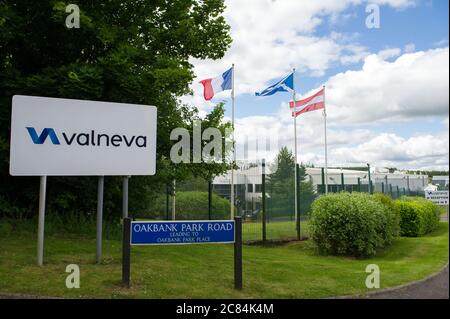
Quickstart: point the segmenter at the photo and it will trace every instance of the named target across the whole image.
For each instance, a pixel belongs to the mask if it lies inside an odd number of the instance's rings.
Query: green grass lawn
[[[243,253],[244,266],[243,291],[233,290],[233,245],[222,245],[144,246],[132,247],[131,289],[121,288],[121,241],[104,240],[104,262],[100,265],[95,265],[95,239],[65,234],[47,236],[45,243],[45,266],[36,267],[36,237],[34,233],[17,231],[0,233],[0,292],[11,292],[75,298],[81,297],[136,298],[316,298],[367,292],[365,281],[366,276],[365,269],[368,264],[377,264],[381,271],[381,288],[392,287],[422,278],[440,269],[448,260],[448,223],[441,223],[440,228],[432,234],[419,238],[399,238],[390,248],[373,258],[357,259],[342,257],[321,256],[316,253],[311,241],[294,242],[281,246],[264,247],[258,246],[244,246]],[[81,274],[81,289],[67,289],[65,285],[65,266],[72,263],[80,265]]]
[[[266,238],[269,240],[289,240],[296,239],[297,237],[296,229],[295,225],[295,221],[271,221],[266,223]],[[262,240],[262,225],[261,221],[257,222],[243,222],[243,241],[258,241]],[[302,238],[307,237],[308,233],[307,226],[307,221],[301,221],[301,226],[300,226]]]

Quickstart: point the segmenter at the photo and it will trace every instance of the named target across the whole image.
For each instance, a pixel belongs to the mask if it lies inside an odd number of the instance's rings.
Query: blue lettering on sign
[[[173,221],[163,222],[141,221],[136,221],[131,223],[131,245],[138,245],[167,244],[189,244],[212,243],[233,243],[235,239],[235,232],[234,221]]]

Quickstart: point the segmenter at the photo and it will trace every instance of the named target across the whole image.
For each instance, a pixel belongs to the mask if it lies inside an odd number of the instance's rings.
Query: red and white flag
[[[295,102],[295,109],[292,113],[292,117],[301,115],[300,114],[320,109],[324,109],[325,105],[324,104],[324,88],[319,91],[313,95],[309,97]],[[294,108],[294,104],[291,100],[290,104],[290,108],[292,109]]]

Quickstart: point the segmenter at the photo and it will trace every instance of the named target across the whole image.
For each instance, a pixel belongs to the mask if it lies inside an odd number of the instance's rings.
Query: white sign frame
[[[155,175],[156,168],[157,107],[153,106],[68,99],[15,95],[12,100],[10,162],[10,174],[14,176],[116,176]]]

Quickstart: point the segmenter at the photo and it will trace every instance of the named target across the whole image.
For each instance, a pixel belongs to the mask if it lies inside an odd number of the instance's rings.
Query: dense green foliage
[[[385,213],[386,219],[382,228],[380,231],[383,232],[383,238],[386,238],[386,244],[391,244],[394,239],[401,234],[400,223],[400,214],[394,200],[389,196],[385,194],[379,193],[373,193],[372,198],[383,204],[386,210]]]
[[[310,216],[309,227],[310,235],[322,253],[337,255],[366,256],[374,255],[379,249],[383,248],[392,243],[393,239],[398,235],[398,219],[395,213],[379,198],[363,193],[338,193],[321,196],[315,200],[312,206]]]
[[[413,237],[422,236],[435,230],[439,225],[440,211],[439,207],[430,201],[420,197],[403,197],[396,201],[397,210],[399,210],[401,219],[400,224],[402,236]]]
[[[270,168],[270,172],[267,176],[266,192],[269,196],[267,200],[268,202],[269,213],[271,217],[281,217],[294,212],[295,188],[294,180],[295,172],[295,162],[294,155],[284,146],[279,152],[274,162]],[[300,207],[300,212],[302,215],[307,213],[311,204],[316,196],[314,192],[312,182],[307,180],[306,167],[302,164],[300,164],[298,172],[298,177],[300,181],[299,198],[301,204]]]
[[[230,44],[229,28],[222,15],[224,8],[223,0],[126,1],[118,0],[101,1],[77,0],[81,15],[80,28],[68,29],[64,23],[68,14],[65,10],[70,1],[48,0],[1,0],[0,5],[0,180],[0,216],[29,217],[36,213],[39,181],[36,177],[10,177],[9,172],[9,145],[11,102],[12,96],[17,94],[153,105],[158,106],[157,151],[157,175],[149,177],[133,177],[130,182],[130,211],[144,211],[153,195],[165,189],[165,185],[175,178],[180,181],[191,176],[209,178],[226,170],[230,164],[181,164],[175,165],[168,160],[171,147],[175,142],[170,140],[170,132],[178,126],[192,130],[192,121],[200,117],[196,108],[180,104],[178,97],[189,93],[189,85],[193,78],[193,67],[189,62],[189,58],[212,59],[221,58]],[[96,177],[50,177],[48,181],[47,210],[64,214],[88,214],[96,209]],[[107,177],[105,181],[105,217],[120,215],[121,181],[120,177]],[[202,128],[217,127],[223,132],[231,125],[223,122],[224,109],[220,104],[202,121]]]
[[[208,220],[208,192],[184,191],[182,192],[176,192],[176,220]],[[149,207],[147,211],[140,214],[136,214],[135,217],[141,218],[162,219],[166,219],[166,196],[161,195],[156,198],[153,204]],[[212,196],[212,219],[226,219],[229,217],[230,207],[230,202],[227,200],[213,193]],[[171,198],[169,204],[170,211],[169,212],[169,220],[172,216],[171,205]]]

